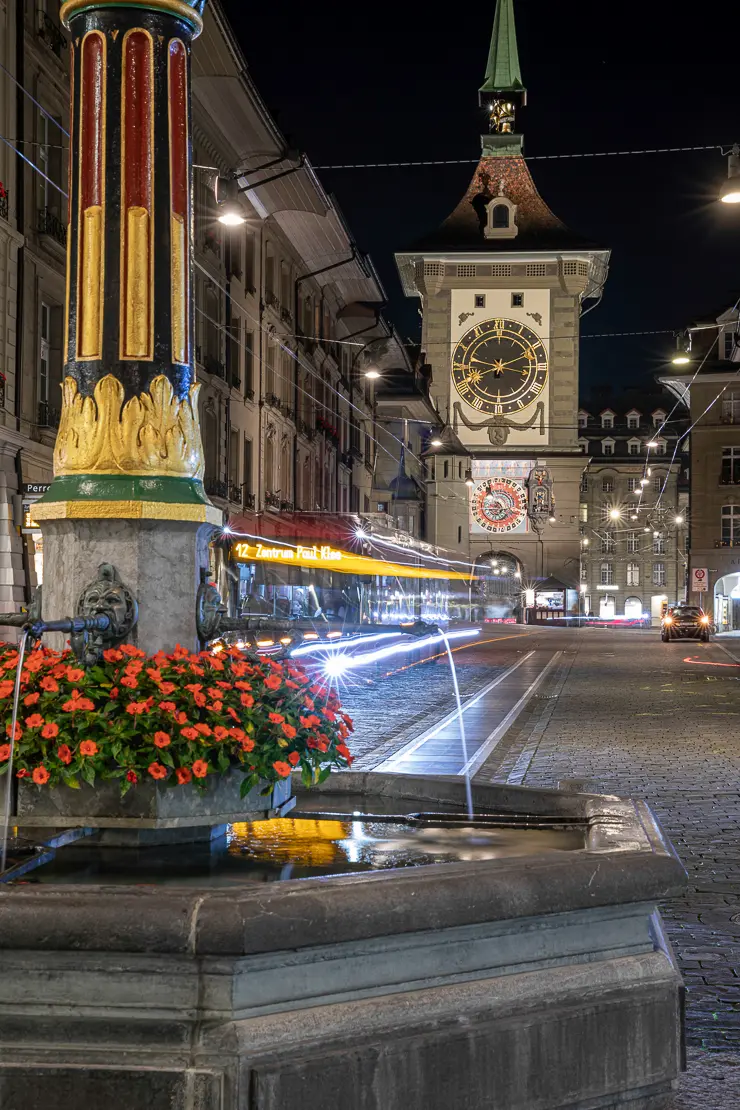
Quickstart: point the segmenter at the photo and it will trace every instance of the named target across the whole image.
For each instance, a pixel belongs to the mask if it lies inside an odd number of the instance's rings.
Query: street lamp
[[[677,333],[676,338],[676,352],[671,360],[674,365],[684,365],[690,362],[689,352],[691,351],[691,332],[687,331],[683,333]]]
[[[612,508],[609,513],[610,518],[613,520],[619,519],[621,515],[621,510],[617,508]]]
[[[381,376],[379,370],[372,368],[364,372],[364,377],[368,379],[373,380],[377,379]]]
[[[218,176],[214,185],[214,195],[219,208],[218,221],[223,225],[231,227],[240,226],[246,222],[243,207],[239,200],[239,187],[236,179]]]
[[[678,525],[680,525],[684,523],[684,518],[682,515],[678,515],[674,518],[674,522]]]
[[[740,203],[740,146],[735,143],[728,157],[728,178],[723,184],[720,190],[719,198],[723,203],[732,204]]]
[[[474,484],[472,473],[472,469],[469,468],[466,470],[465,483],[468,488],[472,488]]]
[[[651,449],[655,449],[659,447],[659,442],[653,439],[647,442],[646,446]]]
[[[430,447],[438,448],[442,446],[442,440],[437,436],[430,441]]]

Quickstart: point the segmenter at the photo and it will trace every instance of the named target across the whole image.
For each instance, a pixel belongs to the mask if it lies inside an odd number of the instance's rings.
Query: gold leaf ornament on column
[[[109,373],[96,384],[93,397],[82,397],[74,379],[68,376],[63,383],[63,406],[54,457],[54,468],[56,476],[82,474],[122,474],[202,479],[204,471],[203,449],[197,413],[197,402],[200,386],[193,384],[186,399],[178,400],[167,377],[160,375],[154,378],[148,391],[124,403],[124,390],[120,381]]]

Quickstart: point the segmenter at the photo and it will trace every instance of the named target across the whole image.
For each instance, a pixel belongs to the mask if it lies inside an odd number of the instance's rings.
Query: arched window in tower
[[[507,206],[502,204],[496,204],[492,211],[491,224],[494,229],[509,228],[509,218],[510,214]]]
[[[516,218],[517,206],[503,195],[498,195],[485,204],[486,221],[484,229],[484,238],[514,238],[518,233],[518,228],[516,224]]]

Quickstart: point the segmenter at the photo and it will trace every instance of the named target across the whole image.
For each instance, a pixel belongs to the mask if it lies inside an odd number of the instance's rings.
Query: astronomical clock
[[[471,510],[473,521],[481,530],[501,534],[525,531],[527,518],[527,503],[526,490],[522,482],[505,477],[492,477],[476,482],[471,492]]]

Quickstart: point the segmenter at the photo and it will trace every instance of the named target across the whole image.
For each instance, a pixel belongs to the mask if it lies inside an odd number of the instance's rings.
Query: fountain
[[[682,983],[661,925],[657,903],[682,891],[684,872],[646,805],[619,798],[337,770],[346,729],[326,693],[314,694],[326,738],[293,752],[295,727],[239,716],[306,693],[300,671],[227,651],[217,663],[230,677],[199,714],[240,722],[186,738],[219,769],[198,793],[189,771],[196,751],[157,731],[148,780],[137,749],[151,742],[143,713],[179,714],[178,704],[203,706],[205,683],[168,680],[188,668],[215,668],[212,653],[196,654],[199,635],[223,626],[217,599],[202,580],[215,513],[204,493],[192,354],[189,55],[207,0],[66,0],[60,11],[74,46],[69,305],[63,409],[55,456],[55,482],[34,513],[45,531],[46,579],[43,607],[14,621],[25,629],[16,659],[7,649],[0,660],[17,678],[33,664],[23,687],[24,733],[18,736],[19,681],[8,726],[3,821],[14,826],[0,878],[1,1103],[15,1109],[96,1107],[157,1110],[368,1110],[657,1108],[665,1104],[682,1063]],[[143,694],[126,735],[99,774],[66,744],[52,760],[41,742],[35,706],[51,706],[54,683],[75,683],[66,706],[108,741],[124,719],[118,686],[126,679]],[[298,757],[303,774],[270,779],[271,743]],[[69,634],[75,655],[59,659],[24,638],[60,649]],[[166,679],[175,709],[154,705]],[[229,749],[221,769],[214,731]]]

